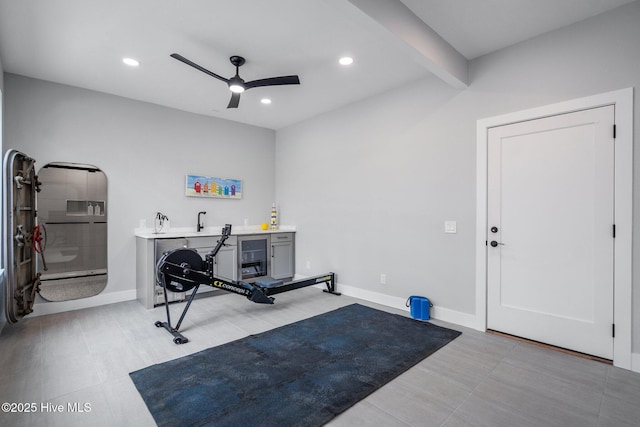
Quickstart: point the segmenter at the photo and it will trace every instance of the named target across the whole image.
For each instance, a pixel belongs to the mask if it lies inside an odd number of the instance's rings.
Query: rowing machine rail
[[[214,258],[231,234],[231,224],[226,224],[222,231],[222,236],[210,253],[206,255],[204,261],[194,249],[178,249],[165,253],[159,260],[156,266],[156,281],[163,288],[167,320],[166,322],[157,321],[154,326],[163,328],[173,335],[175,344],[183,344],[190,340],[180,333],[179,329],[194,298],[200,285],[206,285],[244,296],[252,302],[266,304],[273,304],[275,299],[270,296],[322,283],[326,284],[327,289],[322,291],[336,295],[341,295],[336,290],[336,276],[333,272],[296,281],[268,286],[259,286],[260,282],[250,283],[239,281],[233,281],[218,277],[213,274]],[[175,292],[187,292],[193,290],[175,328],[171,323],[167,294],[167,290]]]

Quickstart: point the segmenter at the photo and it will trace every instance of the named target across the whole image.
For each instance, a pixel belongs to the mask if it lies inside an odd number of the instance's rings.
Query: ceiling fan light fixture
[[[243,79],[242,79],[236,74],[237,75],[228,80],[228,85],[230,90],[234,93],[239,93],[237,94],[244,92],[246,88],[244,83],[245,83]]]
[[[243,57],[235,55],[229,58],[231,63],[236,69],[235,76],[228,79],[210,71],[176,53],[173,53],[169,56],[213,77],[226,83],[232,93],[229,103],[227,108],[238,108],[240,98],[240,94],[249,89],[268,86],[295,85],[300,85],[300,78],[296,75],[272,77],[254,80],[246,82],[239,76],[239,67],[246,63]]]

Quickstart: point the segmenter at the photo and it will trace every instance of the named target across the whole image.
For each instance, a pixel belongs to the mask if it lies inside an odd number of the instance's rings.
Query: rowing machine
[[[155,321],[155,327],[162,327],[174,336],[174,344],[182,344],[188,342],[187,338],[179,332],[181,324],[197,292],[200,285],[206,285],[244,296],[252,302],[264,304],[273,304],[275,299],[271,295],[282,293],[325,282],[327,288],[324,292],[339,295],[341,294],[335,291],[336,283],[335,273],[330,273],[301,280],[285,283],[280,280],[269,278],[250,283],[239,281],[233,281],[215,276],[213,273],[215,257],[231,234],[231,224],[226,224],[222,231],[222,236],[210,253],[203,260],[195,249],[176,249],[165,253],[158,261],[156,267],[156,281],[162,287],[164,292],[167,322]],[[167,291],[180,292],[187,292],[193,290],[175,328],[171,325],[170,312],[168,304]]]

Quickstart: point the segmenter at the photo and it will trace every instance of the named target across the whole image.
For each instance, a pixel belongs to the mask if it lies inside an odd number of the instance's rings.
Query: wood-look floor
[[[183,332],[191,341],[184,345],[175,345],[167,332],[152,325],[157,320],[164,320],[164,307],[147,310],[135,301],[46,316],[27,318],[15,325],[6,325],[0,336],[0,402],[35,403],[38,409],[35,413],[0,413],[0,426],[106,426],[155,426],[154,421],[130,379],[129,372],[280,326],[356,302],[393,312],[408,314],[344,296],[336,297],[311,287],[277,296],[276,304],[271,306],[254,304],[237,295],[227,294],[195,300],[183,325]],[[496,335],[434,321],[438,324],[464,332],[457,339],[334,419],[329,426],[519,426],[640,426],[640,374]],[[68,404],[81,406],[89,403],[90,412],[68,413]],[[170,307],[176,319],[183,304],[175,304]],[[63,405],[64,412],[50,412],[56,405]]]

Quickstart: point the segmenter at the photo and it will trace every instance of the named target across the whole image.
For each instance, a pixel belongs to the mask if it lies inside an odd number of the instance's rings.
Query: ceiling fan
[[[257,87],[283,85],[301,84],[297,75],[274,77],[245,82],[238,74],[239,69],[245,62],[245,58],[235,55],[230,57],[230,61],[236,68],[236,75],[228,79],[223,77],[208,70],[176,53],[170,54],[170,56],[215,78],[227,83],[231,92],[233,92],[227,108],[237,108],[240,100],[240,94],[246,90]]]

